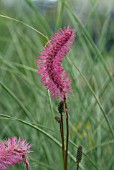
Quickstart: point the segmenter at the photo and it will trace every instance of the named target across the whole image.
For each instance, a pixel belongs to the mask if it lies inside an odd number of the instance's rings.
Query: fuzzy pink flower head
[[[18,139],[15,137],[11,137],[13,138],[6,140],[8,141],[1,141],[0,144],[0,170],[7,170],[7,168],[13,166],[15,164],[20,164],[23,160],[27,168],[29,168],[29,163],[27,159],[27,155],[30,151],[31,144],[27,143],[26,140],[21,140],[20,138]]]
[[[44,48],[43,52],[39,53],[42,55],[38,57],[41,59],[36,61],[37,65],[41,68],[38,71],[38,75],[39,73],[42,77],[42,82],[50,91],[53,98],[55,98],[58,96],[60,96],[63,100],[64,98],[64,97],[67,93],[71,92],[71,79],[65,71],[61,65],[63,59],[69,51],[72,46],[72,45],[74,42],[75,36],[73,28],[72,30],[68,25],[68,27],[62,30],[62,29],[57,33],[56,33],[51,37],[49,42],[47,46],[45,47]]]

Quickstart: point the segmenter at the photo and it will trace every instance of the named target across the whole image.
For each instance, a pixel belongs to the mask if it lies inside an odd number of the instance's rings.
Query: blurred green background
[[[59,126],[54,119],[54,115],[58,114],[57,107],[60,99],[52,99],[49,93],[40,81],[41,77],[37,75],[37,70],[36,61],[45,44],[50,36],[61,28],[63,28],[69,24],[75,31],[77,37],[73,47],[63,61],[63,65],[65,69],[72,78],[72,87],[73,91],[69,96],[68,104],[69,110],[70,137],[69,146],[69,170],[76,170],[75,161],[76,151],[79,144],[83,145],[83,158],[80,167],[83,170],[114,170],[114,86],[114,1],[112,0],[105,1],[105,0],[51,0],[42,0],[38,1],[26,0],[0,0],[0,86],[0,139],[3,140],[13,136],[21,137],[23,139],[27,139],[32,145],[30,157],[31,170],[54,170],[63,169],[61,150],[61,141],[59,131]],[[20,170],[25,169],[24,164],[19,165],[8,169],[14,170],[18,169]]]

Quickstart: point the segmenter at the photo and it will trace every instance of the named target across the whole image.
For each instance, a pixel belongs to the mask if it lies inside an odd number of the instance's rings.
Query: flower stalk
[[[62,143],[62,149],[63,161],[65,157],[64,156],[65,152],[64,141],[64,135],[63,122],[63,115],[61,113],[61,117],[60,130]]]
[[[62,145],[62,149],[63,163],[65,159],[65,152],[64,139],[64,133],[63,120],[64,104],[63,101],[61,101],[58,106],[58,110],[60,114],[60,121],[61,119],[60,124],[60,130]],[[66,164],[64,164],[64,165],[65,165]]]
[[[68,109],[66,100],[66,96],[64,96],[64,101],[61,101],[58,106],[58,110],[60,114],[59,122],[60,124],[60,130],[62,145],[62,151],[64,166],[64,170],[68,170],[68,148],[69,134],[69,130],[68,115]],[[64,128],[63,113],[65,110],[66,124],[66,142],[65,144],[64,137]],[[54,117],[56,118],[57,121],[57,117],[59,116]],[[66,149],[65,147],[66,145]]]
[[[66,116],[65,114],[66,118],[66,144],[65,157],[65,170],[68,170],[68,148],[69,134],[69,126],[68,117],[69,117],[68,113],[68,109],[66,100],[66,96],[64,96],[64,100],[65,112]]]

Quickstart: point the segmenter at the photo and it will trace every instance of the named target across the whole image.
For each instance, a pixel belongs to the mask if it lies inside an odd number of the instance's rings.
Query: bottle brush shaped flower
[[[6,169],[16,164],[20,164],[23,160],[26,166],[26,169],[28,170],[29,166],[29,161],[28,163],[27,155],[30,151],[31,144],[27,143],[26,140],[21,140],[20,138],[18,139],[15,137],[10,138],[12,139],[8,138],[10,139],[4,141],[0,141],[0,170],[8,170]]]
[[[39,73],[42,77],[42,82],[50,91],[53,98],[55,98],[60,95],[61,99],[64,99],[64,97],[67,93],[71,92],[71,79],[68,75],[63,68],[61,64],[64,57],[69,51],[72,46],[73,43],[75,38],[74,30],[72,29],[68,26],[68,27],[62,30],[62,29],[58,32],[53,35],[50,39],[49,43],[44,48],[43,52],[40,53],[39,60],[37,60],[37,64],[40,68],[38,71],[38,75]]]

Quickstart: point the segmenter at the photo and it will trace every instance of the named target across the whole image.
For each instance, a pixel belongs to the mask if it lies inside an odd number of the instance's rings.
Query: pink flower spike
[[[27,143],[26,140],[22,140],[19,138],[18,140],[16,137],[12,137],[10,140],[10,138],[6,141],[1,141],[0,144],[0,170],[8,170],[6,169],[14,165],[15,164],[19,164],[23,161],[25,163],[27,170],[29,167],[29,163],[27,159],[28,158],[27,155],[30,151],[31,144]]]
[[[64,97],[67,93],[71,92],[71,79],[68,75],[64,70],[62,66],[61,67],[62,60],[66,55],[69,51],[72,46],[73,43],[76,36],[74,33],[74,30],[72,29],[68,26],[68,27],[62,30],[62,29],[57,33],[56,33],[51,37],[49,42],[46,47],[45,46],[43,52],[39,53],[42,55],[38,57],[40,58],[40,59],[36,61],[36,62],[40,69],[38,71],[38,75],[39,73],[42,77],[42,82],[50,91],[53,98],[55,98],[60,95],[61,99],[64,99]]]

